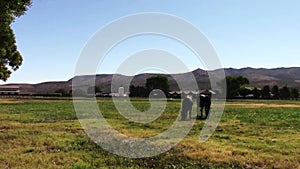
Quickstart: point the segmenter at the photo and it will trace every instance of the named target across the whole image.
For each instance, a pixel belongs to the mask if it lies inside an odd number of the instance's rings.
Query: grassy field
[[[102,149],[87,137],[78,121],[71,100],[42,100],[0,99],[0,168],[61,168],[74,169],[97,168],[300,168],[300,101],[258,100],[227,101],[224,113],[217,129],[211,138],[205,143],[199,143],[199,135],[205,120],[198,120],[186,138],[169,151],[158,156],[149,158],[133,159],[117,156]],[[115,129],[129,136],[138,137],[148,137],[153,136],[167,129],[175,118],[180,107],[180,101],[172,101],[168,102],[166,110],[160,118],[148,124],[133,123],[123,118],[116,110],[110,99],[102,99],[97,101],[104,114],[104,116]],[[137,99],[132,101],[136,109],[145,110],[150,106],[147,100]]]

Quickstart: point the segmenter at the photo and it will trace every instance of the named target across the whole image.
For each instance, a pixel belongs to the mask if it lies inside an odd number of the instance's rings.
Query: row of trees
[[[281,87],[281,88],[276,85],[272,86],[272,88],[268,85],[267,85],[260,89],[260,88],[245,86],[250,84],[247,78],[240,76],[228,76],[220,82],[219,85],[225,86],[224,84],[226,81],[227,98],[231,99],[234,98],[243,98],[266,99],[299,99],[299,91],[295,88],[290,88],[286,86]],[[143,86],[137,86],[131,85],[129,88],[130,93],[129,97],[148,97],[150,92],[154,89],[159,89],[163,91],[167,95],[170,88],[170,84],[168,78],[164,76],[159,75],[157,76],[153,76],[146,79],[146,83],[145,87]],[[85,91],[80,90],[73,92],[77,95],[87,95],[91,94],[100,93],[101,91],[100,87],[96,86],[91,86]],[[64,96],[69,96],[73,95],[71,91],[68,92],[63,89],[56,90],[56,93],[60,93]]]
[[[260,96],[264,99],[271,99],[269,98],[276,99],[298,99],[299,97],[299,91],[295,88],[290,88],[286,86],[280,88],[276,85],[274,85],[271,89],[269,85],[267,85],[263,87],[261,93],[263,94]]]
[[[246,87],[245,85],[249,84],[249,80],[247,78],[240,76],[227,76],[226,78],[227,94],[227,98],[231,98],[244,97],[242,98],[251,97],[257,99],[261,98],[262,99],[298,99],[299,97],[299,91],[295,88],[290,88],[286,86],[284,86],[280,88],[276,85],[274,85],[271,89],[269,85],[265,86],[261,89],[254,87]],[[224,85],[222,84],[226,81],[225,80],[221,81],[219,85]]]

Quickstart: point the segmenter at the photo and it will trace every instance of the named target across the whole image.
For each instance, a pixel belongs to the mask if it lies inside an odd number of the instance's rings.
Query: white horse
[[[190,95],[186,96],[187,97],[183,99],[182,104],[181,119],[182,120],[186,120],[187,113],[189,113],[189,118],[191,119],[192,110],[193,102],[192,96],[188,96]]]

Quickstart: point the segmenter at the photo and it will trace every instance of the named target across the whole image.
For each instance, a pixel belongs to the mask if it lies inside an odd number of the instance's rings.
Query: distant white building
[[[124,87],[119,87],[118,92],[119,97],[124,97],[125,95],[125,91]]]

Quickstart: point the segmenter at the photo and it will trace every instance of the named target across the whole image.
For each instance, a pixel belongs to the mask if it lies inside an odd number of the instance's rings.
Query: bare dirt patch
[[[22,100],[12,99],[0,99],[0,104],[8,104],[13,103],[11,104],[16,103],[23,103],[23,101]]]

